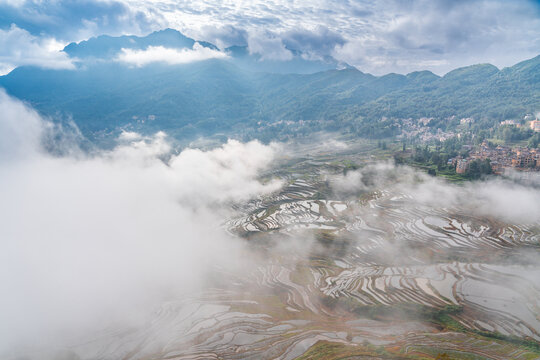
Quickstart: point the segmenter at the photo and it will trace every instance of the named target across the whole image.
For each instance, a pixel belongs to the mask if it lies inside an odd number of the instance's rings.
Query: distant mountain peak
[[[216,46],[207,42],[201,41],[197,41],[184,35],[180,31],[168,28],[167,29],[156,31],[146,36],[142,37],[131,35],[126,35],[115,37],[107,35],[103,35],[96,37],[77,43],[70,43],[62,50],[72,57],[82,59],[92,58],[107,59],[111,59],[123,49],[130,49],[143,50],[151,46],[160,46],[168,48],[175,48],[177,49],[190,48],[197,42],[205,47],[217,50]]]
[[[151,46],[178,49],[193,49],[194,44],[197,43],[204,47],[217,51],[221,51],[218,47],[209,42],[196,40],[186,36],[177,30],[170,28],[166,28],[141,37],[132,35],[115,36],[103,35],[76,43],[71,43],[62,50],[71,57],[79,59],[81,62],[97,60],[109,61],[115,59],[123,49],[146,50]],[[288,60],[272,60],[266,59],[261,54],[251,53],[247,46],[232,46],[221,50],[229,55],[228,60],[222,61],[231,61],[236,65],[245,70],[256,72],[285,73],[313,73],[326,70],[351,67],[347,64],[341,63],[329,56],[319,59],[310,57],[298,50],[288,49],[293,56]]]
[[[237,51],[244,51],[245,57],[214,58],[172,66],[162,62],[146,66],[127,66],[117,61],[90,61],[75,70],[20,67],[0,78],[0,85],[11,95],[27,101],[48,116],[55,117],[59,114],[72,118],[85,134],[99,134],[121,128],[131,128],[142,131],[166,130],[174,136],[187,137],[235,131],[242,135],[259,133],[260,122],[269,124],[280,121],[304,121],[315,129],[349,129],[372,136],[389,136],[396,128],[390,123],[396,119],[433,117],[445,126],[454,126],[444,120],[452,116],[499,121],[512,116],[517,118],[527,114],[535,113],[540,106],[540,57],[500,70],[491,65],[482,64],[456,69],[442,78],[426,70],[403,75],[391,73],[383,76],[375,76],[351,67],[309,73],[305,71],[320,68],[324,65],[298,57],[285,62],[271,62],[259,61],[243,47],[237,47]],[[92,45],[94,41],[136,41],[141,38],[127,36],[116,38],[105,36],[98,39],[90,39],[86,44]],[[279,133],[286,136],[292,127],[268,126],[266,131],[269,137]],[[158,37],[170,35],[178,41],[176,32],[166,31],[153,35]],[[293,71],[301,67],[304,74]],[[140,122],[151,117],[152,121]],[[380,121],[384,116],[389,122]]]
[[[501,71],[495,66],[491,64],[485,63],[483,64],[477,64],[459,68],[451,71],[444,75],[444,78],[449,79],[467,78],[471,81],[478,81],[491,76]]]

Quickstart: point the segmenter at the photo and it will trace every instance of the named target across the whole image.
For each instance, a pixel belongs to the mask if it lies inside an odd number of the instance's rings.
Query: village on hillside
[[[495,147],[487,141],[483,141],[480,146],[470,152],[468,157],[464,158],[459,156],[447,161],[456,167],[456,173],[463,174],[467,172],[470,162],[476,160],[489,160],[493,174],[502,174],[509,169],[524,171],[540,171],[540,149],[536,148],[520,147],[512,147],[503,145],[499,145]],[[529,122],[529,128],[535,132],[540,132],[540,120],[536,119]],[[511,120],[502,121],[500,125],[509,125],[520,126]]]
[[[400,119],[401,134],[397,136],[402,145],[402,151],[393,154],[395,159],[398,163],[405,163],[423,168],[433,175],[439,173],[445,176],[460,175],[465,178],[474,179],[490,174],[503,175],[508,172],[518,171],[523,174],[533,172],[540,171],[540,149],[537,144],[540,133],[540,120],[531,114],[527,114],[522,120],[508,119],[502,121],[494,127],[481,129],[483,125],[477,124],[473,117],[458,119],[454,116],[445,120],[458,125],[447,126],[444,131],[438,126],[433,126],[433,118],[407,119]],[[408,151],[406,144],[412,145]]]
[[[540,171],[540,151],[537,149],[531,149],[524,147],[520,147],[512,148],[508,146],[504,146],[500,145],[494,148],[490,147],[485,140],[477,150],[471,151],[468,158],[459,157],[453,158],[448,160],[449,164],[455,165],[456,173],[463,174],[467,172],[469,165],[473,160],[489,160],[493,173],[498,174],[503,174],[507,169],[511,169],[523,171]]]

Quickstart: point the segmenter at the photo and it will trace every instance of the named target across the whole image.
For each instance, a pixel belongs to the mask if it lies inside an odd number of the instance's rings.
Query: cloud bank
[[[336,195],[342,198],[353,197],[359,193],[385,189],[390,189],[399,193],[403,193],[422,204],[435,208],[453,209],[475,215],[491,217],[510,223],[520,223],[531,224],[538,223],[540,216],[540,174],[530,173],[531,177],[526,185],[514,179],[493,178],[485,181],[471,182],[461,185],[451,184],[408,167],[400,166],[395,166],[391,163],[379,163],[335,177],[331,177],[331,186]]]
[[[183,64],[212,59],[223,59],[228,57],[228,55],[220,51],[204,47],[198,43],[195,43],[192,49],[180,49],[168,48],[161,46],[149,46],[146,50],[128,49],[122,49],[121,53],[116,57],[116,61],[122,62],[140,67],[153,63],[159,62],[171,65]]]
[[[265,58],[287,59],[287,47],[303,51],[318,58],[330,55],[337,59],[377,75],[391,72],[406,73],[417,70],[430,70],[441,75],[460,66],[489,62],[501,68],[538,55],[540,45],[540,3],[532,0],[505,1],[501,0],[475,0],[471,1],[425,0],[375,2],[366,0],[350,1],[259,1],[239,2],[150,0],[68,1],[62,0],[50,1],[28,0],[6,2],[0,6],[0,29],[5,29],[14,24],[39,38],[58,39],[62,44],[104,34],[114,35],[127,34],[144,35],[150,32],[168,27],[174,28],[193,38],[210,41],[221,47],[250,44],[252,53],[262,53]]]
[[[251,253],[245,242],[225,232],[221,225],[232,216],[231,203],[246,200],[276,191],[283,185],[277,180],[262,182],[258,177],[277,157],[277,147],[256,142],[242,143],[233,141],[212,150],[188,149],[176,154],[163,132],[147,137],[135,133],[123,132],[115,149],[85,153],[74,150],[63,156],[55,156],[43,150],[66,146],[65,142],[58,143],[58,128],[40,117],[34,110],[0,92],[0,199],[0,218],[0,282],[4,288],[0,301],[0,357],[9,359],[13,348],[33,351],[36,359],[44,359],[44,350],[51,346],[62,347],[104,335],[103,328],[121,329],[140,328],[153,308],[169,300],[187,299],[205,289],[216,272],[249,274]],[[540,216],[540,182],[532,187],[501,179],[455,186],[405,167],[396,167],[391,164],[376,164],[342,175],[328,176],[336,198],[357,200],[358,192],[381,190],[404,195],[409,199],[399,206],[425,205],[475,216],[488,216],[513,223],[537,223]],[[303,234],[300,242],[278,243],[277,250],[300,257],[312,250],[312,238]],[[379,210],[366,205],[358,209],[359,213],[376,216]],[[323,149],[344,149],[343,144],[335,142],[321,145]]]
[[[329,55],[374,74],[384,74],[390,72],[406,73],[411,71],[428,69],[441,75],[459,66],[489,62],[500,67],[512,65],[520,61],[537,55],[540,47],[540,5],[535,1],[476,0],[472,1],[425,0],[377,2],[367,1],[349,1],[343,2],[320,0],[308,2],[275,1],[270,3],[260,1],[223,3],[214,1],[181,3],[165,0],[157,2],[162,6],[158,17],[148,11],[151,2],[140,0],[130,3],[130,7],[183,32],[195,38],[212,40],[230,45],[244,45],[249,37],[257,38],[259,33],[271,31],[273,36],[287,46],[295,45],[295,49],[325,55]],[[275,43],[268,47],[270,52],[275,51]]]
[[[0,96],[0,182],[0,215],[3,224],[0,228],[0,278],[3,288],[0,304],[0,355],[13,348],[38,349],[53,344],[60,346],[112,324],[127,326],[138,323],[155,305],[172,298],[180,298],[201,289],[214,268],[237,270],[244,250],[242,243],[222,229],[221,225],[230,211],[229,203],[274,191],[282,185],[278,181],[260,182],[257,175],[273,160],[276,148],[255,142],[244,144],[233,141],[213,150],[187,149],[175,155],[163,132],[151,137],[125,136],[114,150],[57,157],[42,150],[44,146],[53,147],[46,135],[51,128],[36,112],[2,92]]]
[[[292,59],[293,55],[290,50],[286,49],[285,46],[280,38],[267,33],[265,34],[256,34],[248,37],[248,49],[251,54],[257,54],[261,56],[261,60],[268,60],[287,61]]]
[[[18,66],[28,65],[54,69],[74,69],[73,59],[70,59],[66,53],[61,52],[63,45],[53,38],[47,37],[37,37],[32,35],[27,31],[12,24],[9,28],[4,30],[0,29],[0,75],[6,74]]]
[[[153,19],[148,18],[145,14],[132,9],[129,4],[121,1],[111,0],[54,0],[50,1],[34,0],[11,0],[0,2],[0,28],[5,28],[15,24],[19,27],[25,29],[35,36],[42,36],[55,38],[62,42],[79,41],[92,36],[105,33],[111,35],[121,35],[127,33],[142,33],[154,30],[159,26],[156,22],[159,17],[159,13],[148,9],[153,15]]]

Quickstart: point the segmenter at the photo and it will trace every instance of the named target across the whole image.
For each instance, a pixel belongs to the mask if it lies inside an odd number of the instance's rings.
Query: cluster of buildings
[[[431,142],[432,141],[437,140],[442,142],[456,135],[452,132],[445,132],[440,129],[434,129],[428,126],[427,126],[434,118],[426,118],[424,117],[417,120],[410,119],[402,119],[399,125],[401,129],[401,134],[397,136],[398,139],[402,138],[409,139],[415,139],[423,143]]]
[[[540,120],[534,117],[530,114],[529,114],[524,117],[525,124],[528,122],[530,129],[536,132],[540,132]],[[501,125],[515,126],[519,128],[522,126],[520,120],[509,119],[500,122],[500,126]]]
[[[465,173],[467,171],[469,163],[469,161],[468,159],[464,159],[460,157],[452,159],[451,158],[448,162],[455,166],[456,170],[456,173],[461,174]]]
[[[521,123],[519,121],[511,119],[507,120],[505,120],[500,122],[500,125],[508,125],[512,126],[521,127]]]
[[[408,119],[402,119],[398,125],[401,129],[401,134],[397,136],[397,138],[414,139],[419,141],[425,143],[437,140],[442,142],[456,136],[460,137],[462,133],[457,133],[450,131],[445,132],[440,129],[435,129],[428,126],[434,118],[423,117],[418,119],[406,118]],[[540,120],[529,113],[524,119],[524,124],[534,131],[536,132],[540,132]],[[500,125],[514,126],[519,128],[522,127],[522,121],[511,119],[500,121]],[[469,125],[475,122],[474,118],[469,117],[467,118],[461,118],[459,121],[460,125]],[[446,119],[449,120],[455,120],[457,116],[452,116]]]
[[[468,117],[469,118],[464,118],[460,119],[460,124],[463,125],[470,124],[474,123],[474,118]]]
[[[498,146],[493,148],[488,146],[487,142],[483,142],[477,150],[470,152],[469,157],[465,159],[460,157],[448,160],[456,167],[456,172],[461,174],[467,172],[470,161],[477,159],[489,159],[493,172],[497,174],[502,174],[507,169],[512,168],[516,170],[529,171],[540,171],[540,149],[532,149],[519,147],[517,148],[512,148],[505,146]]]
[[[540,132],[540,120],[536,119],[532,121],[531,120],[529,124],[530,128],[536,132]]]

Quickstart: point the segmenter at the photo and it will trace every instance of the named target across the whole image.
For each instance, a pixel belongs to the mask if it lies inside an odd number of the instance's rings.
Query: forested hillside
[[[267,72],[272,67],[294,68],[301,62],[310,63],[300,57],[278,63],[264,64],[244,51],[236,49],[228,57],[175,65],[156,63],[143,66],[130,66],[111,59],[114,53],[131,42],[137,49],[153,44],[182,47],[194,46],[192,39],[168,31],[160,36],[153,34],[135,41],[129,37],[99,37],[80,44],[67,45],[65,51],[79,60],[76,70],[55,70],[32,67],[20,67],[0,78],[0,85],[9,93],[30,103],[41,112],[58,120],[72,118],[86,134],[133,126],[140,131],[166,130],[178,137],[212,134],[218,132],[233,133],[244,132],[255,133],[258,126],[284,122],[292,126],[302,121],[304,132],[312,130],[355,131],[361,136],[384,137],[394,135],[394,118],[434,117],[436,124],[444,124],[448,117],[472,117],[487,124],[536,112],[540,109],[540,56],[501,70],[490,64],[475,65],[454,70],[441,77],[428,71],[414,72],[406,75],[392,74],[377,77],[348,66],[342,69],[319,71],[307,74]],[[275,132],[286,131],[283,126],[275,126]],[[321,69],[320,61],[313,64],[313,69]],[[203,43],[205,47],[214,49],[213,44]],[[328,68],[337,64],[325,63]]]

